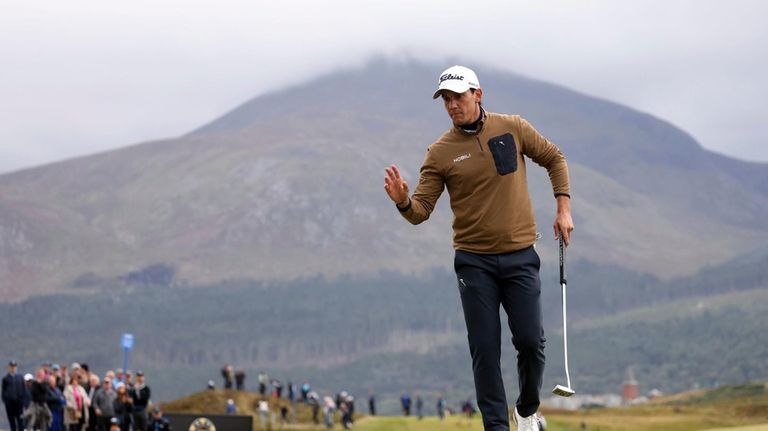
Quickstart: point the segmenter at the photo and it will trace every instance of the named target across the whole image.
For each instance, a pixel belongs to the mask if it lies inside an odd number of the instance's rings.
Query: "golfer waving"
[[[404,218],[413,224],[419,224],[428,218],[443,190],[447,188],[454,217],[455,268],[468,334],[478,405],[483,417],[485,430],[509,431],[508,410],[500,368],[501,334],[499,307],[504,308],[512,335],[512,342],[518,353],[519,398],[516,403],[515,415],[519,430],[532,431],[539,429],[535,414],[539,406],[545,359],[540,295],[539,258],[533,246],[537,237],[537,230],[527,185],[525,155],[548,171],[557,205],[554,233],[568,244],[573,226],[570,208],[569,174],[565,158],[559,149],[541,135],[525,120],[518,116],[486,112],[482,106],[482,91],[475,73],[466,67],[454,66],[441,73],[433,98],[441,97],[453,126],[429,147],[420,172],[420,178],[413,195],[409,197],[409,188],[396,166],[387,167],[384,188]]]

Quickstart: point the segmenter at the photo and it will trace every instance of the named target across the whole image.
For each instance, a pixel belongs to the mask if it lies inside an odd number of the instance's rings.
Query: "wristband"
[[[405,212],[409,210],[411,208],[412,202],[410,198],[408,198],[408,203],[405,207],[401,208],[398,204],[396,204],[396,208],[401,212]]]

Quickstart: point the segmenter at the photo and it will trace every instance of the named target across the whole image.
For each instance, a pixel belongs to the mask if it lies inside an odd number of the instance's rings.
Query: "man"
[[[232,366],[228,364],[225,364],[221,371],[221,373],[224,383],[224,389],[232,389],[233,385],[234,377],[234,370]]]
[[[90,431],[95,431],[98,427],[98,415],[96,414],[95,397],[97,392],[100,388],[100,378],[95,373],[91,373],[84,363],[82,366],[85,371],[88,379],[87,387],[85,384],[84,388],[88,397],[92,401],[88,407],[88,415],[89,421],[86,428]],[[100,431],[106,431],[103,427]]]
[[[442,72],[434,99],[441,97],[454,126],[429,147],[420,172],[419,184],[410,198],[408,185],[394,164],[386,169],[384,188],[404,218],[413,224],[421,223],[428,218],[444,188],[448,189],[454,220],[453,224],[455,256],[454,264],[467,328],[478,402],[486,430],[509,430],[508,411],[500,367],[500,335],[499,307],[503,305],[518,355],[519,397],[516,403],[515,415],[519,430],[537,430],[536,417],[544,367],[544,341],[540,303],[539,258],[533,246],[537,238],[536,224],[527,188],[525,155],[548,170],[557,204],[557,214],[554,225],[555,238],[562,238],[568,245],[573,225],[570,208],[570,194],[567,164],[561,151],[541,135],[521,117],[486,112],[482,106],[483,91],[475,73],[466,67],[454,66]]]
[[[244,383],[246,376],[245,370],[241,368],[235,372],[234,376],[235,380],[236,390],[241,391],[245,390],[244,389]]]
[[[264,396],[266,392],[267,384],[269,383],[269,379],[267,374],[263,371],[259,372],[259,373],[257,377],[259,385],[259,391],[260,395]]]
[[[150,425],[150,431],[171,431],[171,426],[169,420],[163,417],[162,410],[158,407],[153,408],[153,417],[152,421]]]
[[[26,427],[25,429],[31,431],[42,431],[47,430],[51,427],[53,418],[47,404],[48,398],[48,381],[49,377],[42,368],[36,372],[34,379],[30,381],[30,393],[31,403],[24,413]]]
[[[22,420],[23,404],[25,399],[28,395],[26,386],[22,375],[17,373],[17,361],[11,360],[8,365],[8,373],[2,378],[2,400],[5,406],[6,411],[10,427],[10,431],[20,431],[24,430],[24,425]]]
[[[372,391],[369,391],[368,405],[369,409],[369,415],[371,416],[375,416],[376,414],[376,405],[375,396]]]
[[[446,403],[444,398],[442,394],[439,394],[437,400],[436,405],[437,415],[441,422],[442,421],[443,421],[445,417],[445,413]]]
[[[110,428],[110,424],[115,415],[114,407],[114,403],[117,397],[116,393],[112,386],[112,380],[106,375],[100,387],[96,390],[92,398],[92,404],[96,420],[96,431],[106,431]]]
[[[403,393],[400,400],[403,413],[403,416],[410,416],[411,400],[411,399],[407,392],[403,392]]]
[[[122,380],[125,385],[127,390],[130,392],[133,388],[135,384],[133,380],[133,372],[130,370],[125,370],[124,375],[124,379]]]
[[[150,398],[151,392],[149,387],[145,383],[145,379],[143,371],[137,369],[136,376],[136,381],[132,389],[130,389],[130,393],[133,400],[133,417],[134,431],[146,431],[147,425],[147,408]]]

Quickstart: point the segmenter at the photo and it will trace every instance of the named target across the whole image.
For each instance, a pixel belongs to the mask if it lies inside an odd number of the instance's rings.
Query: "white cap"
[[[33,378],[32,374],[28,373],[24,375],[24,381],[29,381],[33,380]]]
[[[473,88],[476,89],[480,88],[479,81],[474,71],[466,67],[457,65],[449,68],[442,72],[439,78],[438,84],[439,84],[438,88],[434,94],[433,99],[438,98],[443,90],[448,90],[457,93],[463,93]]]

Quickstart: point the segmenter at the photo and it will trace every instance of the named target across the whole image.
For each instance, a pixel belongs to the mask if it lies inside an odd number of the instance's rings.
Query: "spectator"
[[[86,392],[90,392],[90,386],[92,373],[90,372],[89,365],[84,363],[81,364],[82,373],[81,377],[81,382],[83,382],[83,385],[86,390]]]
[[[224,380],[224,389],[232,389],[233,385],[234,375],[232,366],[228,364],[225,364],[221,371],[222,376]]]
[[[117,395],[112,386],[112,382],[109,377],[105,377],[102,385],[95,393],[92,403],[96,417],[96,431],[106,431],[109,429],[111,421],[115,417],[114,405]]]
[[[117,396],[113,404],[115,417],[119,419],[121,431],[130,431],[132,423],[133,401],[129,395],[125,383],[121,382],[115,386]]]
[[[287,383],[288,393],[288,398],[292,404],[296,401],[296,388],[294,384],[290,381]]]
[[[275,379],[271,381],[271,384],[273,388],[273,396],[279,399],[282,395],[282,390],[283,386],[281,381],[276,379]]]
[[[63,392],[70,379],[71,373],[69,369],[66,365],[58,366],[58,364],[53,364],[49,366],[50,371],[48,372],[59,376],[58,384],[60,388]]]
[[[127,391],[130,393],[134,386],[133,376],[133,372],[130,370],[126,370],[124,374],[124,382],[123,382],[126,386]]]
[[[373,393],[371,392],[370,391],[368,402],[369,411],[369,415],[374,416],[376,415],[375,397]]]
[[[134,431],[147,431],[147,407],[150,399],[151,393],[149,386],[146,385],[143,371],[139,370],[136,373],[136,382],[129,392],[133,402],[133,419]]]
[[[88,414],[89,420],[86,428],[90,431],[95,431],[97,428],[97,416],[95,412],[94,402],[95,394],[99,390],[100,386],[100,380],[98,376],[94,374],[87,372],[88,379],[88,383],[87,387],[84,387],[88,396],[91,401]],[[86,366],[84,364],[83,366],[84,371]],[[106,431],[106,429],[102,429],[101,431]]]
[[[235,403],[233,399],[228,399],[226,408],[225,413],[228,414],[235,414],[237,410],[236,407]]]
[[[80,364],[76,362],[73,362],[70,367],[70,377],[74,377],[78,379],[78,384],[82,387],[84,383],[82,379],[83,371]],[[66,380],[69,381],[69,379]]]
[[[207,389],[210,390],[214,390],[215,388],[215,384],[213,380],[209,380],[207,383]]]
[[[308,395],[311,390],[311,387],[309,383],[305,381],[302,385],[301,390],[302,402],[307,403],[308,401]]]
[[[325,422],[325,426],[329,429],[333,427],[333,415],[336,409],[336,405],[333,399],[329,396],[325,396],[323,400],[324,407],[323,408]]]
[[[354,423],[354,416],[355,410],[354,395],[353,397],[350,393],[347,398],[347,402],[349,407],[349,417],[350,425]]]
[[[267,429],[269,417],[269,405],[266,400],[262,400],[258,402],[258,406],[260,421],[260,429],[265,430]]]
[[[26,373],[23,378],[25,390],[22,402],[23,410],[26,411],[30,407],[31,403],[31,395],[32,385],[34,377],[31,373]],[[24,414],[22,412],[22,417]]]
[[[401,397],[401,403],[404,417],[405,416],[410,416],[411,403],[411,399],[407,392],[403,392],[402,396]]]
[[[120,431],[120,422],[118,418],[114,417],[110,419],[109,424],[109,431]]]
[[[24,430],[24,425],[22,421],[22,416],[24,400],[28,397],[27,389],[22,376],[17,371],[17,361],[11,360],[8,365],[8,374],[2,378],[2,400],[5,406],[6,411],[10,427],[10,431],[20,431]]]
[[[46,374],[49,376],[53,376],[56,378],[57,386],[63,393],[64,388],[68,382],[64,378],[62,372],[58,363],[55,363],[50,366],[50,371]]]
[[[462,412],[466,415],[468,419],[472,419],[476,411],[471,400],[472,399],[467,399],[462,405]]]
[[[37,371],[36,375],[34,379],[29,374],[30,394],[30,399],[31,403],[24,413],[23,417],[25,421],[25,429],[31,431],[41,431],[49,429],[52,424],[52,418],[51,413],[47,405],[48,391],[48,384],[46,380],[46,373],[42,369]]]
[[[88,422],[88,407],[91,402],[83,387],[80,385],[78,373],[74,371],[75,367],[73,367],[73,373],[69,379],[69,384],[65,386],[64,395],[66,402],[66,412],[64,416],[64,423],[69,431],[81,431],[84,424]]]
[[[307,394],[307,402],[311,406],[313,423],[316,425],[319,425],[319,413],[320,405],[319,396],[316,392],[312,391]]]
[[[352,419],[354,409],[353,404],[353,397],[350,395],[344,392],[339,403],[338,403],[341,414],[341,422],[344,429],[348,429],[352,426],[353,422],[353,417]]]
[[[416,400],[416,409],[417,415],[419,420],[423,419],[423,401],[420,395],[418,394],[417,393]]]
[[[163,412],[159,407],[155,407],[152,414],[153,416],[152,422],[150,424],[150,431],[171,431],[171,427],[169,421],[163,417]]]
[[[236,390],[241,391],[245,390],[244,389],[244,383],[246,376],[244,369],[240,368],[235,372],[234,379],[235,377]]]
[[[49,431],[65,431],[63,421],[64,407],[66,404],[65,398],[62,392],[57,386],[56,376],[51,375],[47,377],[48,387],[46,403],[50,412],[52,417],[51,426],[49,427]]]
[[[269,383],[269,379],[267,374],[263,371],[262,371],[258,374],[259,390],[260,395],[264,396],[266,393],[267,384]]]
[[[437,411],[437,415],[440,420],[444,420],[445,416],[445,411],[446,403],[444,398],[442,394],[438,395],[436,407]]]

